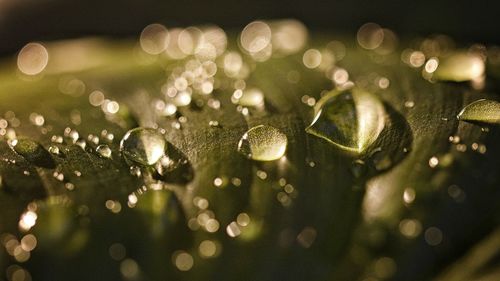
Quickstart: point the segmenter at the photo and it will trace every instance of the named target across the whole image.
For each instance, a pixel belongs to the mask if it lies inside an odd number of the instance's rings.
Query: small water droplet
[[[350,90],[340,91],[333,91],[321,98],[318,102],[315,108],[315,117],[310,126],[306,128],[306,132],[326,140],[331,143],[339,147],[348,151],[360,153],[374,143],[385,126],[385,110],[381,101],[374,95],[364,91],[355,88]]]
[[[81,139],[79,139],[74,143],[83,149],[84,151],[86,147],[86,143],[85,139],[79,138]]]
[[[60,151],[58,147],[54,145],[53,145],[49,147],[48,150],[49,152],[53,154],[58,155],[60,154]]]
[[[96,152],[98,152],[102,157],[109,158],[110,158],[112,154],[112,152],[108,145],[99,145],[98,147],[97,145]]]
[[[238,151],[250,159],[261,161],[272,161],[281,158],[285,153],[287,145],[287,136],[279,130],[273,127],[265,125],[258,125],[248,130],[241,138],[238,144]]]
[[[484,62],[480,56],[472,54],[466,53],[456,53],[444,58],[440,59],[439,65],[433,74],[433,78],[444,81],[452,81],[459,82],[468,81],[480,78],[484,74],[485,68]]]
[[[500,124],[500,103],[492,100],[480,99],[464,107],[457,116],[458,120],[465,121],[475,123]]]
[[[140,127],[128,131],[120,142],[120,150],[126,159],[132,162],[144,165],[153,165],[165,154],[166,146],[166,139],[154,129]]]
[[[140,167],[136,166],[131,166],[130,169],[130,173],[135,176],[138,177],[140,177],[142,173]]]

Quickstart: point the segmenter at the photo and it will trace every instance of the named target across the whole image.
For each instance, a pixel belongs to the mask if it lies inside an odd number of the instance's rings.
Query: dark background
[[[217,1],[203,0],[84,0],[0,0],[0,54],[12,53],[29,41],[74,37],[87,35],[136,36],[145,25],[154,22],[161,22],[169,26],[183,26],[201,23],[213,23],[225,28],[240,29],[249,22],[256,19],[283,18],[293,17],[302,21],[311,29],[341,32],[352,32],[365,22],[372,21],[396,31],[405,37],[438,33],[445,33],[463,42],[500,43],[500,26],[497,21],[500,17],[499,1],[463,1],[444,0],[440,1],[398,0],[342,0],[320,1],[278,0],[221,0]]]

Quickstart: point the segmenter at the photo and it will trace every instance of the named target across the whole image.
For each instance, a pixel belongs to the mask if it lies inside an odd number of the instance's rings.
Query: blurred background
[[[212,23],[227,29],[240,29],[249,22],[256,19],[296,18],[302,21],[312,30],[325,30],[343,32],[354,32],[364,23],[371,21],[392,29],[404,37],[424,36],[435,33],[445,33],[464,43],[471,42],[500,43],[497,26],[494,21],[498,14],[498,1],[465,1],[459,0],[427,1],[379,0],[340,0],[318,1],[280,0],[227,0],[211,1],[189,0],[177,1],[153,0],[0,0],[0,54],[13,53],[29,41],[76,37],[88,35],[103,35],[116,37],[135,36],[149,23],[160,22],[168,27]]]

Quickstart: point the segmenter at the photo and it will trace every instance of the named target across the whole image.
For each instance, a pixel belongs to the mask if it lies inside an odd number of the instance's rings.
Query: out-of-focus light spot
[[[120,202],[112,200],[107,200],[105,203],[106,208],[110,210],[111,212],[115,213],[119,213],[121,210],[121,206]]]
[[[392,276],[393,276],[396,271],[397,267],[395,261],[391,258],[387,257],[383,257],[378,259],[377,259],[374,264],[374,269],[375,273],[378,277],[382,279],[386,279]]]
[[[243,30],[240,36],[240,43],[242,48],[246,51],[250,53],[255,53],[259,52],[263,50],[271,44],[271,38],[272,34],[271,29],[267,23],[260,21],[254,21],[247,25]]]
[[[425,231],[424,236],[425,240],[429,245],[434,246],[438,245],[442,242],[443,236],[443,235],[440,229],[436,227],[430,227]]]
[[[315,240],[317,235],[317,231],[312,227],[306,227],[298,234],[297,238],[297,242],[303,247],[306,248],[310,248],[313,243]]]
[[[238,104],[245,107],[255,107],[262,106],[264,103],[264,95],[260,89],[256,88],[248,88],[250,89],[240,90],[236,90],[231,97],[231,101],[236,104]]]
[[[106,113],[112,114],[116,114],[119,110],[120,106],[119,106],[118,102],[114,101],[103,102],[103,111]]]
[[[110,246],[108,251],[110,256],[113,260],[119,261],[125,258],[126,254],[126,250],[124,246],[122,244],[118,243],[115,243]]]
[[[431,73],[435,72],[439,65],[439,60],[436,58],[430,58],[426,63],[424,68],[427,73]]]
[[[411,53],[409,57],[409,65],[415,68],[421,67],[425,62],[425,56],[423,52],[417,51],[415,51]]]
[[[235,237],[239,236],[241,233],[241,231],[237,223],[233,221],[226,227],[226,232],[228,235],[229,236],[234,238]]]
[[[216,51],[216,55],[218,56],[222,54],[226,50],[227,44],[227,36],[225,32],[220,28],[216,26],[212,26],[207,28],[203,29],[203,36],[202,40],[204,43],[208,43],[214,47]]]
[[[205,224],[205,228],[207,231],[208,232],[213,233],[217,232],[220,226],[219,222],[215,219],[214,219],[211,218],[207,220]]]
[[[334,40],[334,41],[329,42],[326,47],[327,49],[333,53],[335,60],[335,61],[339,61],[343,59],[345,57],[346,53],[346,49],[345,45],[342,42]]]
[[[380,77],[377,82],[378,87],[381,89],[386,89],[388,88],[390,84],[390,80],[388,78],[384,77]]]
[[[428,164],[429,162],[429,166],[432,168],[435,168],[439,163],[439,159],[435,156],[434,156],[430,158]]]
[[[97,90],[96,90],[91,93],[90,93],[89,97],[89,101],[91,105],[96,106],[96,107],[101,105],[104,101],[105,97],[103,93],[101,91]]]
[[[236,220],[238,224],[239,225],[243,227],[247,226],[250,222],[250,218],[248,214],[246,213],[241,213],[237,216],[237,220]]]
[[[23,250],[28,252],[34,250],[37,245],[37,241],[36,237],[32,234],[26,234],[21,240],[21,246]]]
[[[29,272],[25,269],[17,265],[12,265],[8,267],[7,266],[6,273],[7,279],[10,281],[30,281],[33,279],[32,278]]]
[[[178,41],[178,46],[181,51],[186,55],[190,55],[195,53],[195,51],[201,42],[203,34],[201,30],[199,28],[193,27],[189,27],[187,28],[182,30],[179,35],[177,39]]]
[[[235,52],[229,52],[224,56],[223,63],[224,71],[227,76],[231,77],[235,77],[240,71],[243,65],[243,61],[241,56],[239,53]]]
[[[357,41],[360,46],[366,49],[371,50],[378,48],[382,43],[384,39],[384,31],[378,24],[372,23],[366,23],[360,27],[357,33]]]
[[[30,75],[36,75],[40,73],[44,70],[47,65],[49,59],[49,55],[46,48],[42,44],[36,43],[29,43],[23,47],[19,53],[17,59],[17,64],[18,68],[23,74]]]
[[[382,29],[383,35],[383,39],[381,43],[375,50],[375,52],[381,55],[387,55],[393,53],[397,47],[399,42],[399,40],[397,36],[394,32],[389,29],[384,28]]]
[[[273,23],[272,28],[272,46],[276,51],[286,55],[295,53],[299,51],[303,48],[307,41],[308,33],[307,29],[301,22],[294,20],[284,20]]]
[[[132,279],[137,278],[137,277],[139,274],[139,267],[137,263],[137,262],[132,259],[126,259],[122,261],[120,265],[120,271],[123,276],[128,279]]]
[[[61,92],[61,93],[75,97],[81,96],[85,92],[86,88],[86,87],[85,83],[81,80],[71,76],[67,76],[69,77],[64,77],[60,79],[58,87]]]
[[[209,240],[205,240],[200,243],[200,244],[198,248],[200,256],[203,258],[213,258],[219,255],[220,249],[219,251],[220,246],[218,242],[216,241]]]
[[[20,219],[19,222],[19,228],[24,231],[27,231],[31,229],[36,223],[37,218],[37,214],[33,211],[26,211],[26,212],[22,214]]]
[[[223,181],[222,178],[218,177],[216,178],[215,178],[213,182],[214,186],[219,187],[221,187],[223,185]]]
[[[170,30],[169,35],[170,38],[169,43],[166,47],[165,51],[168,56],[173,59],[181,59],[186,57],[187,55],[181,50],[179,42],[180,40],[180,35],[183,30],[179,28],[175,28]]]
[[[347,82],[349,78],[349,74],[345,69],[341,68],[336,68],[338,69],[334,70],[332,77],[332,79],[335,83],[339,85],[343,84]]]
[[[141,33],[140,38],[140,45],[143,51],[149,54],[153,55],[157,55],[163,52],[166,48],[169,42],[169,35],[168,31],[166,27],[160,24],[151,24],[146,26]]]
[[[172,258],[173,258],[174,265],[181,271],[188,271],[192,268],[194,264],[194,260],[192,256],[188,253],[184,251],[178,251],[174,253]]]
[[[404,191],[403,196],[403,200],[406,204],[410,204],[414,201],[416,197],[416,193],[414,189],[412,188],[406,188]]]
[[[421,223],[418,220],[414,219],[403,219],[399,224],[399,230],[401,234],[408,238],[413,238],[417,237],[420,233],[422,229]]]
[[[187,91],[183,91],[178,93],[177,94],[173,101],[174,105],[178,106],[176,107],[181,107],[186,106],[190,104],[192,100],[191,93],[190,95]]]
[[[34,112],[30,114],[29,118],[32,124],[36,125],[37,126],[43,126],[45,122],[45,120],[44,116],[40,115],[41,114],[35,113]],[[0,128],[2,127],[0,124]]]
[[[320,65],[322,61],[322,57],[321,52],[316,49],[310,49],[306,51],[303,56],[303,64],[308,68],[312,69],[316,68]]]

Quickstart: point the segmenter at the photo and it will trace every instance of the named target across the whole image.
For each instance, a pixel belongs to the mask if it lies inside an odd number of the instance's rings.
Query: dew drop
[[[500,124],[500,103],[496,101],[490,100],[482,99],[471,103],[463,108],[457,116],[458,120],[465,121],[475,123]]]
[[[60,151],[58,147],[53,145],[49,147],[48,150],[49,152],[53,154],[58,155],[60,154]]]
[[[144,165],[153,165],[165,154],[166,146],[166,141],[164,137],[154,129],[138,127],[128,131],[120,142],[120,150],[126,159],[132,162]]]
[[[96,149],[96,150],[101,156],[106,158],[110,158],[112,154],[112,152],[108,145],[99,145]]]
[[[248,130],[241,138],[238,144],[238,151],[250,159],[261,161],[272,161],[281,158],[285,153],[287,145],[287,136],[279,130],[271,126],[263,125],[258,125]]]
[[[315,117],[310,126],[306,128],[306,132],[310,134],[326,140],[334,145],[351,152],[361,153],[372,144],[373,144],[380,134],[385,125],[385,111],[382,102],[374,95],[359,89],[355,88],[343,91],[333,91],[321,98],[318,102],[315,108]]]
[[[485,68],[484,62],[480,56],[472,54],[464,53],[456,53],[448,57],[440,59],[439,65],[433,74],[433,78],[444,81],[451,81],[460,82],[472,80],[480,78],[484,74]]]

